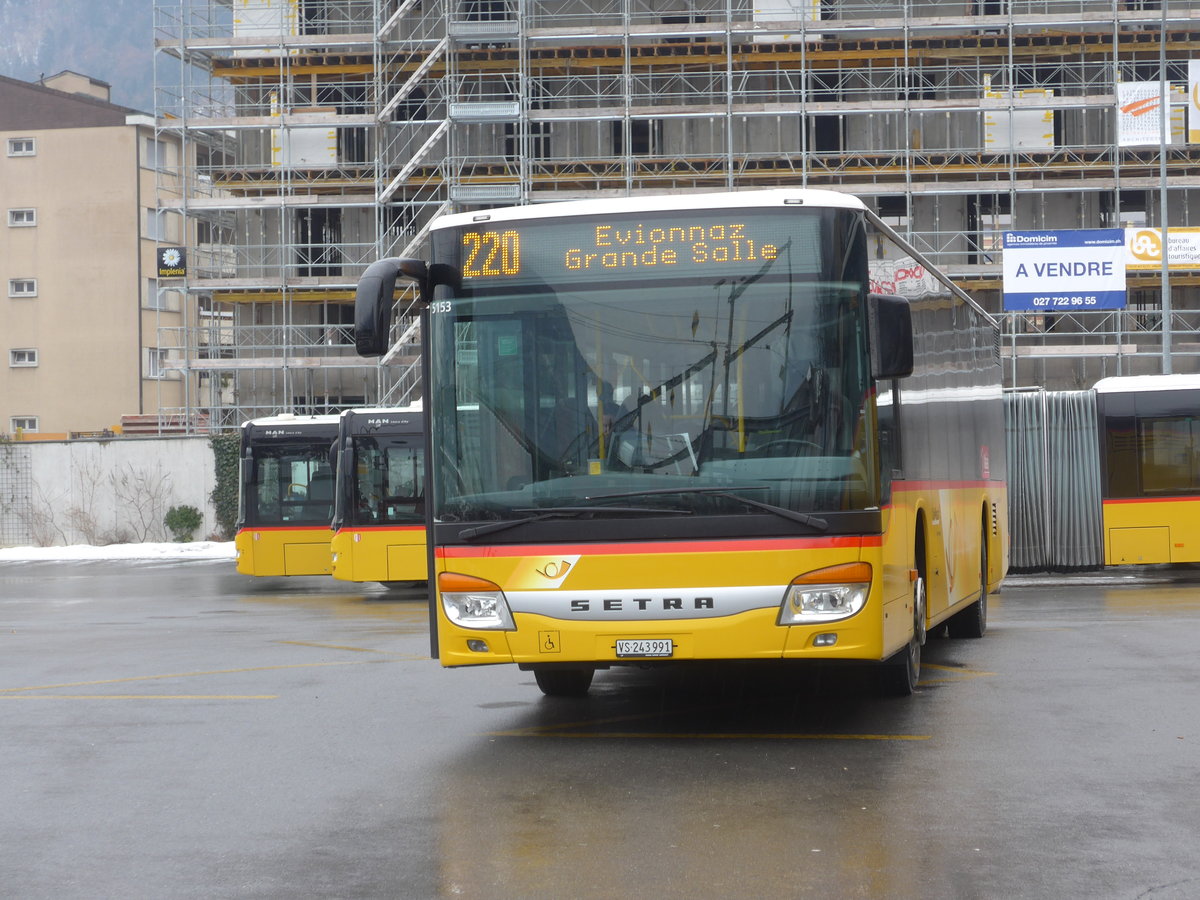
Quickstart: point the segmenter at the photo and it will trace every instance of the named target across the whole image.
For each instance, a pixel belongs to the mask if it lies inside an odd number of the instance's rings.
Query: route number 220
[[[520,273],[520,237],[518,232],[514,230],[500,231],[465,232],[462,236],[462,242],[466,250],[466,258],[462,271],[463,277],[482,277],[516,275]]]

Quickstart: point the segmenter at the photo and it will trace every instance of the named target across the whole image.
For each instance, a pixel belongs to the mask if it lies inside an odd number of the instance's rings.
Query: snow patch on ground
[[[0,561],[140,559],[235,559],[234,542],[197,541],[182,543],[177,542],[116,544],[105,546],[77,545],[68,546],[0,548]]]

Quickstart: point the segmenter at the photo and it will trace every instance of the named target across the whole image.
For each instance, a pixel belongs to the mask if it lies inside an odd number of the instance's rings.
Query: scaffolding
[[[193,311],[185,327],[159,330],[169,360],[189,378],[189,414],[204,413],[214,428],[281,411],[317,413],[360,404],[406,403],[419,398],[419,322],[403,296],[392,349],[382,364],[354,354],[353,287],[366,265],[380,256],[420,255],[428,222],[442,212],[589,197],[796,185],[855,193],[1002,319],[1009,385],[1085,388],[1101,376],[1162,372],[1165,330],[1176,371],[1200,368],[1200,272],[1172,272],[1165,318],[1159,271],[1130,272],[1127,310],[1051,315],[1001,312],[1000,237],[1005,230],[1140,227],[1189,226],[1191,205],[1200,209],[1198,153],[1185,142],[1124,148],[1117,141],[1117,84],[1166,80],[1171,86],[1171,132],[1184,132],[1188,55],[1200,39],[1200,0],[1008,0],[222,0],[156,0],[156,124],[184,146],[176,170],[164,169],[164,181],[185,188],[163,207],[184,217],[189,273],[178,283]]]

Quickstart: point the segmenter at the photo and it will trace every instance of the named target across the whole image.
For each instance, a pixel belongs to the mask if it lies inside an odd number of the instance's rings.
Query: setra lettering
[[[652,598],[605,598],[600,600],[574,599],[569,601],[570,612],[584,613],[597,609],[607,612],[615,612],[632,611],[633,606],[640,612],[657,611],[711,610],[715,608],[715,602],[713,597],[700,596],[691,598],[673,597],[666,597],[656,600]]]

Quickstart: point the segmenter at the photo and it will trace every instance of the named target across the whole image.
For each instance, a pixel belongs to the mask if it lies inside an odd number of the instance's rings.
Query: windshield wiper
[[[586,496],[586,500],[600,500],[676,494],[697,494],[706,493],[732,500],[745,506],[769,512],[786,519],[806,525],[820,531],[827,531],[829,527],[828,521],[823,518],[743,497],[733,492],[728,488],[712,486],[713,487],[689,487],[663,488]],[[745,486],[737,490],[767,490],[765,486]]]
[[[472,540],[483,535],[534,522],[555,518],[578,518],[589,517],[597,514],[610,515],[692,515],[693,511],[684,509],[640,507],[584,506],[566,506],[547,508],[522,508],[513,510],[520,513],[535,513],[516,519],[497,521],[465,529],[458,533],[459,539]]]

